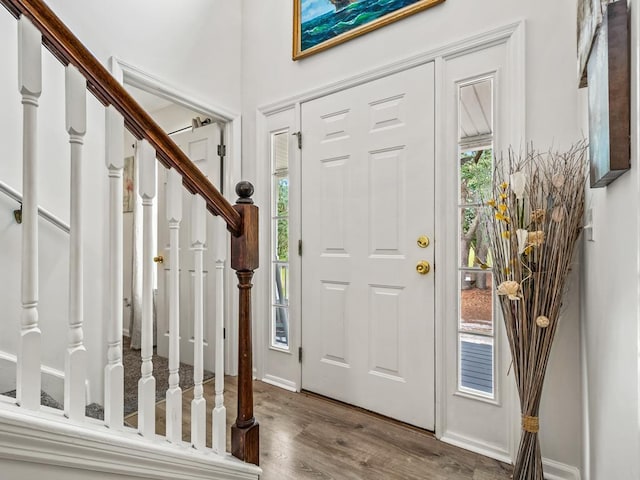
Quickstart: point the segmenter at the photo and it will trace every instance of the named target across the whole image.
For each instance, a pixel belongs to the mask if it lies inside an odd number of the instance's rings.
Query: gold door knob
[[[421,275],[425,275],[429,273],[431,268],[429,262],[422,260],[416,265],[416,269],[417,273]]]
[[[421,248],[426,248],[429,246],[430,242],[429,238],[427,236],[423,235],[417,239],[417,245]]]
[[[153,258],[154,262],[157,263],[163,264],[164,262],[164,257],[162,255],[158,255]]]

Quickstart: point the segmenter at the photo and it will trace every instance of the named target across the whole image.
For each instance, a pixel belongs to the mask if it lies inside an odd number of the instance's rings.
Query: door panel
[[[433,236],[434,220],[434,66],[428,64],[302,104],[302,127],[304,134],[304,148],[302,152],[302,235],[304,246],[302,261],[302,341],[303,345],[302,384],[303,388],[425,428],[434,429],[434,275],[417,275],[416,264],[421,260],[434,261],[433,244],[426,249],[419,248],[415,242],[420,235]]]
[[[194,356],[194,277],[195,273],[193,253],[191,249],[191,207],[193,196],[184,188],[182,216],[180,227],[180,361],[193,366]],[[204,368],[212,372],[215,367],[215,278],[215,257],[213,245],[217,238],[223,238],[220,234],[221,226],[215,217],[206,213],[207,235],[204,258],[204,328],[203,332],[204,346]],[[173,136],[175,142],[215,185],[219,185],[219,158],[217,154],[217,147],[220,127],[216,124],[211,124]],[[168,296],[166,292],[169,276],[169,255],[168,226],[166,218],[166,169],[160,169],[158,239],[164,256],[163,271],[159,273],[158,290],[158,354],[168,358]]]

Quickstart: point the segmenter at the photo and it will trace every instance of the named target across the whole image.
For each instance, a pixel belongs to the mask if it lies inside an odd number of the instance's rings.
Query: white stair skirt
[[[38,415],[13,404],[14,399],[0,396],[0,458],[2,462],[2,475],[9,475],[5,478],[37,478],[41,475],[51,480],[77,480],[89,478],[93,480],[126,480],[130,479],[187,480],[260,479],[261,468],[237,460],[229,454],[221,455],[212,452],[206,453],[190,448],[190,444],[183,442],[178,449],[163,437],[158,436],[142,440],[136,429],[126,428],[118,433],[106,428],[102,422],[87,418],[82,427],[75,426],[66,420],[61,411],[42,406]]]

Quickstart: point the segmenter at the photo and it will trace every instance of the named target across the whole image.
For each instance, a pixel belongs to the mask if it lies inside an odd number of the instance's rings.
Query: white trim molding
[[[55,400],[61,404],[63,403],[64,393],[64,379],[65,375],[63,371],[41,364],[42,389]],[[17,357],[13,354],[0,350],[0,383],[1,393],[16,389],[16,379],[15,374],[17,362]],[[85,382],[85,402],[88,406],[92,401],[90,385],[88,378]],[[8,368],[2,367],[2,361],[11,364]]]
[[[258,107],[258,112],[266,116],[291,108],[299,104],[366,83],[434,61],[441,58],[451,59],[484,48],[514,40],[518,43],[524,41],[524,21],[519,20],[513,23],[469,37],[463,40],[437,47],[417,55],[406,58],[362,73],[342,80],[315,88],[275,102],[263,105]],[[513,49],[513,57],[521,63],[517,68],[524,67],[524,60],[523,49],[518,46]],[[513,95],[524,92],[524,84],[520,92],[513,91]],[[522,54],[521,60],[517,58],[517,54]],[[524,72],[521,80],[524,80]]]
[[[512,464],[511,455],[509,451],[496,445],[491,445],[484,442],[479,442],[472,438],[452,432],[447,432],[440,440],[444,442],[494,459],[510,465]],[[578,468],[549,459],[543,458],[543,467],[545,480],[581,480],[580,472]]]
[[[512,464],[511,456],[509,451],[497,445],[493,445],[485,442],[479,441],[470,437],[453,432],[447,431],[445,435],[439,438],[443,442],[465,449],[508,464]]]
[[[266,374],[262,379],[263,382],[292,392],[298,392],[298,389],[296,383],[270,374]]]
[[[581,480],[580,470],[576,467],[572,466],[549,459],[543,458],[543,464],[544,476],[546,480]]]
[[[0,458],[20,462],[26,462],[73,469],[139,478],[166,480],[189,480],[193,479],[212,480],[258,480],[261,474],[261,468],[237,460],[229,454],[222,455],[197,451],[184,442],[184,448],[177,448],[160,437],[145,439],[139,436],[135,430],[128,428],[123,431],[115,431],[107,428],[100,422],[86,422],[82,427],[69,423],[59,411],[43,407],[39,413],[25,413],[23,409],[1,399],[0,404]]]

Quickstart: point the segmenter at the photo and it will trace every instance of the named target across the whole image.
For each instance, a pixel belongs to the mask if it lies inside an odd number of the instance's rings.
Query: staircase
[[[232,206],[118,82],[41,0],[0,0],[18,22],[18,72],[23,124],[22,195],[7,187],[21,202],[21,272],[19,332],[2,332],[17,337],[15,397],[0,394],[0,457],[2,461],[2,478],[31,479],[45,473],[51,479],[97,478],[202,479],[259,479],[259,426],[253,414],[251,319],[251,281],[258,264],[258,208],[252,203],[253,185],[241,181],[236,188],[239,199]],[[43,44],[65,68],[65,125],[70,149],[55,154],[69,156],[70,188],[68,275],[69,306],[66,347],[58,353],[64,360],[63,410],[41,404],[43,348],[48,346],[39,323],[41,281],[39,217],[38,158],[40,138],[38,132],[39,98],[48,81],[43,76]],[[207,215],[217,215],[230,233],[231,267],[237,273],[239,293],[238,322],[238,416],[231,430],[231,452],[226,452],[227,434],[224,387],[222,314],[216,317],[215,405],[206,405],[203,395],[203,361],[204,283],[203,260],[205,253]],[[144,232],[142,350],[141,378],[138,385],[138,429],[127,428],[123,423],[124,373],[122,360],[123,250],[123,144],[125,127],[137,138],[136,154],[139,167],[139,194],[142,198]],[[84,274],[87,248],[82,175],[83,167],[96,158],[83,158],[85,135],[92,126],[87,120],[87,89],[104,106],[104,133],[105,155],[104,182],[108,184],[108,213],[103,220],[108,234],[108,251],[104,253],[108,265],[104,303],[108,308],[101,348],[93,349],[84,340],[85,320],[85,290],[92,288]],[[156,435],[155,379],[153,375],[153,249],[152,214],[156,197],[158,162],[169,170],[167,188],[167,217],[170,231],[169,322],[169,386],[166,397],[166,437]],[[179,317],[179,241],[183,188],[193,195],[191,248],[196,266],[193,275],[195,298],[193,319]],[[182,441],[182,392],[179,385],[179,326],[184,321],[193,321],[195,353],[194,364],[195,395],[191,407],[191,441]],[[93,401],[104,405],[104,421],[86,416],[87,382],[103,381],[88,377],[88,363],[100,361],[104,366],[104,397]],[[207,407],[213,409],[212,448],[208,448],[205,441]],[[222,297],[215,304],[220,310]]]

